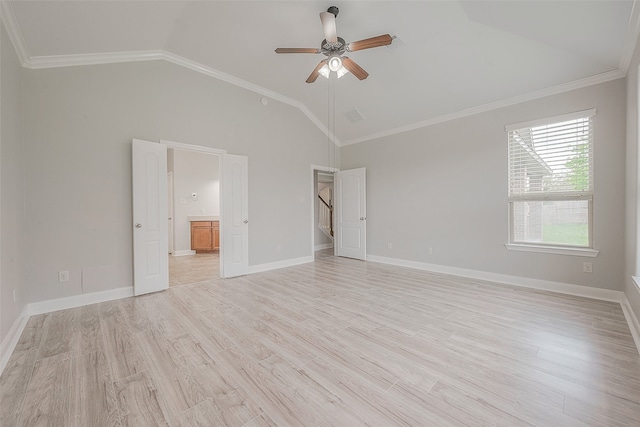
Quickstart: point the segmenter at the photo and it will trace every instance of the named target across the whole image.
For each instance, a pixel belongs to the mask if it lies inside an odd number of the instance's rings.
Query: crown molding
[[[441,123],[482,113],[545,97],[610,81],[625,77],[625,73],[618,69],[584,78],[567,83],[524,94],[471,108],[444,115],[418,122],[361,137],[343,141],[341,146],[345,146],[390,136]]]
[[[0,12],[3,22],[22,65],[27,68],[38,69],[154,60],[164,60],[276,100],[298,109],[324,134],[339,147],[382,138],[441,123],[561,93],[625,77],[640,33],[640,7],[637,0],[634,0],[622,57],[618,69],[555,86],[444,115],[341,142],[329,128],[301,102],[205,65],[163,50],[64,55],[30,57],[18,25],[10,2],[3,0],[0,3]]]
[[[22,66],[28,66],[30,58],[28,54],[28,50],[18,24],[12,7],[9,1],[3,0],[0,3],[0,15],[3,23],[16,52],[18,59]]]
[[[143,61],[158,60],[164,59],[164,52],[160,50],[154,50],[150,51],[117,52],[94,54],[79,54],[67,55],[39,56],[30,58],[25,67],[31,69],[41,69],[65,67],[75,66],[92,65]]]
[[[299,109],[308,118],[335,144],[339,146],[340,142],[334,134],[301,102],[247,81],[241,79],[213,68],[169,52],[163,51],[163,59],[175,64],[226,82],[243,88],[289,105]]]
[[[208,66],[164,50],[116,52],[97,54],[86,54],[43,56],[31,58],[23,64],[26,68],[37,69],[90,65],[157,60],[163,60],[231,84],[270,98],[299,109],[314,124],[336,145],[340,145],[340,142],[330,130],[301,102],[260,86]]]
[[[634,0],[632,6],[622,53],[619,65],[619,69],[626,75],[627,72],[634,54],[640,32],[640,7],[637,0]]]

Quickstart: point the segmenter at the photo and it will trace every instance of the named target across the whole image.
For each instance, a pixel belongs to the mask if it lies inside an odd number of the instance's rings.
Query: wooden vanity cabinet
[[[218,250],[220,246],[220,238],[219,221],[212,221],[212,226],[213,244],[213,248],[214,250]]]
[[[195,250],[197,252],[195,253],[217,250],[219,249],[219,221],[191,221],[191,250]]]

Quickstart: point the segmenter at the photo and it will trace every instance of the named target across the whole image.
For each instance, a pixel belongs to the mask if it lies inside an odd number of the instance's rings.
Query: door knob
[[[138,223],[136,223],[135,226],[135,228],[142,228],[142,224]]]
[[[248,222],[248,219],[245,219],[243,222],[246,224],[248,224],[249,220]]]
[[[360,220],[366,220],[366,217],[360,217]]]

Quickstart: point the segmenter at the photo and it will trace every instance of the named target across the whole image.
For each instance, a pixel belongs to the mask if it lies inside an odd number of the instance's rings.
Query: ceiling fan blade
[[[278,48],[274,51],[279,54],[298,53],[309,53],[314,54],[321,53],[321,50],[316,48]]]
[[[326,41],[334,43],[337,42],[337,34],[336,23],[335,21],[336,17],[333,13],[329,12],[320,12],[320,17],[322,24],[325,37]]]
[[[342,63],[345,68],[360,80],[363,80],[367,78],[369,74],[362,68],[356,63],[348,57],[342,57]]]
[[[306,81],[306,83],[311,83],[315,82],[319,75],[319,71],[327,62],[326,58],[325,60],[320,61],[320,62],[309,76]]]
[[[392,43],[393,38],[388,34],[382,35],[350,43],[346,46],[348,51],[352,52],[360,50],[372,48],[389,45]]]

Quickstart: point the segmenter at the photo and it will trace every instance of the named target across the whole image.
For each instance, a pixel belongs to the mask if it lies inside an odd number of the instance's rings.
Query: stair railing
[[[333,237],[333,207],[322,198],[319,194],[318,197],[322,203],[319,206],[319,227],[328,237]]]

